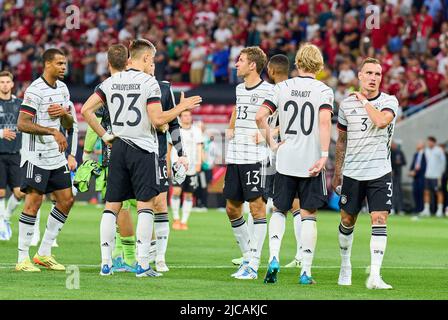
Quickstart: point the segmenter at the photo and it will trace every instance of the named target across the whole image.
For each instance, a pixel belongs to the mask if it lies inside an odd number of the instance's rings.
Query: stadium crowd
[[[125,43],[131,39],[141,37],[148,39],[157,45],[156,74],[158,79],[199,84],[237,82],[235,63],[241,49],[246,46],[258,45],[270,56],[279,53],[285,53],[293,63],[299,43],[309,41],[323,49],[327,66],[317,77],[335,89],[335,101],[340,102],[357,82],[356,67],[363,56],[367,55],[377,57],[383,64],[384,77],[382,90],[397,96],[403,109],[416,105],[448,88],[448,0],[398,0],[374,1],[380,8],[379,29],[366,29],[366,8],[372,1],[263,0],[250,2],[243,0],[212,0],[190,1],[182,0],[146,1],[121,1],[112,0],[90,1],[43,1],[5,0],[0,2],[0,70],[12,70],[16,77],[17,93],[20,97],[25,89],[41,72],[40,56],[45,49],[54,46],[63,49],[69,56],[68,82],[94,86],[108,76],[106,53],[108,46],[119,41]],[[68,29],[66,7],[70,4],[78,5],[80,12],[79,28]]]

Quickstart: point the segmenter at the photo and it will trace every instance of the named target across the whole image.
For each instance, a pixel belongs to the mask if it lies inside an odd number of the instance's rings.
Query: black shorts
[[[21,182],[20,190],[25,193],[28,193],[30,188],[34,189],[38,191],[43,194],[47,194],[54,191],[66,189],[72,187],[71,175],[70,171],[66,165],[56,169],[50,170],[43,169],[39,167],[34,165],[27,160],[21,168]]]
[[[183,183],[180,186],[173,178],[173,186],[176,187],[181,187],[183,192],[192,193],[194,193],[198,187],[198,175],[196,174],[194,175],[187,175]]]
[[[151,153],[140,148],[129,145],[120,139],[116,139],[113,143],[109,166],[107,181],[107,187],[105,199],[109,202],[121,202],[130,199],[135,199],[138,201],[147,201],[156,196],[160,193],[158,158],[155,153]]]
[[[160,188],[160,193],[168,192],[169,188],[169,184],[167,166],[167,162],[164,158],[164,160],[159,160],[159,172]]]
[[[284,175],[276,172],[274,186],[274,193],[273,202],[275,207],[282,212],[286,212],[291,209],[295,198],[298,197],[300,201],[300,207],[305,210],[312,211],[319,209],[326,205],[328,201],[328,197],[325,176],[324,172],[322,172],[316,177],[299,177]]]
[[[367,201],[369,212],[380,211],[386,211],[390,212],[392,208],[392,195],[393,193],[391,172],[381,177],[373,180],[361,181],[344,176],[342,185],[341,196],[339,203],[341,209],[351,215],[357,215],[361,209],[364,200],[367,196]]]
[[[425,189],[430,191],[439,192],[437,191],[442,191],[442,183],[441,179],[433,179],[425,178],[424,185],[425,183]]]
[[[20,187],[21,183],[20,160],[20,156],[19,152],[14,154],[0,154],[0,189],[6,189],[7,185],[11,190],[15,188]]]
[[[225,177],[223,192],[225,199],[242,202],[252,200],[261,197],[266,201],[264,192],[265,180],[266,177],[264,173],[265,169],[264,163],[260,162],[259,163],[249,164],[228,164]]]

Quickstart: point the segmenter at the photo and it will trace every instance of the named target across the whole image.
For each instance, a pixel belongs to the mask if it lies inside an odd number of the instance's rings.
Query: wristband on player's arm
[[[4,134],[3,131],[4,133],[3,129],[0,129],[0,138],[3,139],[4,138]]]
[[[329,154],[329,152],[327,151],[321,151],[321,157],[324,157],[328,158]]]

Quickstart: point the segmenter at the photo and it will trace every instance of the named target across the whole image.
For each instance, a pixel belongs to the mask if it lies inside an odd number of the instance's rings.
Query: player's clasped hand
[[[358,100],[362,101],[360,100],[366,100],[367,98],[359,92],[356,91],[352,93],[349,95],[355,96]]]
[[[310,177],[314,177],[318,176],[321,171],[324,170],[328,157],[323,157],[319,159],[309,170]]]
[[[67,114],[67,110],[65,108],[58,104],[53,104],[48,107],[48,112],[51,118],[63,117],[64,116]]]
[[[63,153],[67,149],[68,145],[65,137],[60,131],[55,129],[53,135],[59,147],[59,152]]]
[[[183,156],[179,157],[179,158],[177,162],[185,167],[186,171],[187,170],[189,165],[187,157]]]
[[[3,138],[6,140],[11,141],[15,139],[16,138],[16,134],[13,130],[5,128],[4,130],[3,128]]]

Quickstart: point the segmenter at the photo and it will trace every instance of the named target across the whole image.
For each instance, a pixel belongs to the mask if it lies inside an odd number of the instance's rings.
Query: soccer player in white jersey
[[[116,73],[104,81],[96,90],[96,95],[91,95],[83,107],[82,113],[89,125],[107,144],[113,143],[109,167],[109,175],[107,180],[106,203],[100,226],[101,252],[102,259],[100,275],[107,276],[112,274],[112,249],[114,244],[116,217],[122,206],[122,202],[129,199],[137,199],[138,220],[136,232],[137,254],[136,277],[151,277],[162,276],[149,266],[149,256],[154,218],[154,199],[159,193],[158,146],[156,128],[174,119],[184,110],[198,106],[202,99],[197,98],[197,103],[192,105],[179,105],[169,111],[163,112],[160,101],[161,95],[159,84],[155,78],[149,74],[156,50],[152,43],[143,39],[139,39],[132,42],[129,48],[130,56],[128,70]],[[112,121],[112,134],[106,132],[96,119],[94,113],[105,101]]]
[[[257,123],[263,135],[267,138],[272,149],[277,151],[276,167],[277,171],[274,183],[274,205],[277,210],[272,215],[269,228],[270,244],[270,256],[268,270],[264,282],[276,282],[279,269],[279,255],[281,243],[285,228],[286,212],[291,209],[296,193],[300,201],[301,211],[301,219],[302,267],[299,280],[300,284],[315,284],[311,274],[311,268],[315,250],[317,238],[316,218],[318,209],[324,206],[327,202],[327,193],[325,181],[325,165],[327,161],[330,141],[331,120],[334,96],[332,89],[314,78],[323,67],[323,58],[319,49],[311,44],[303,44],[296,54],[296,65],[299,75],[294,78],[278,83],[267,97],[257,115]],[[267,120],[268,116],[277,111],[279,115],[280,135],[281,141],[278,145],[272,138]]]
[[[398,105],[396,97],[379,91],[380,84],[382,79],[382,68],[379,60],[372,58],[366,58],[359,67],[358,77],[360,84],[360,92],[355,92],[350,96],[342,101],[339,108],[338,121],[339,136],[336,146],[336,154],[335,173],[333,178],[332,185],[335,190],[342,184],[340,201],[341,213],[341,221],[339,227],[339,242],[341,258],[341,267],[338,281],[338,285],[351,285],[351,264],[350,259],[353,240],[354,227],[363,201],[366,197],[371,217],[372,232],[370,243],[371,262],[370,273],[366,283],[367,289],[391,289],[392,287],[381,279],[380,271],[387,242],[387,219],[392,206],[392,187],[390,149]]]
[[[188,230],[187,224],[193,205],[193,194],[198,186],[198,173],[200,172],[202,160],[203,138],[201,130],[197,127],[193,125],[193,121],[191,111],[187,110],[187,111],[182,112],[179,118],[181,127],[180,128],[180,132],[181,140],[183,141],[184,151],[189,163],[185,181],[180,186],[173,178],[173,194],[171,200],[171,207],[173,214],[173,224],[172,226],[174,230]],[[177,151],[173,148],[171,148],[171,163],[175,163],[179,157]],[[179,218],[180,196],[183,191],[184,197],[182,208],[182,219]]]
[[[41,271],[30,262],[29,255],[29,249],[33,236],[37,213],[42,203],[43,195],[47,193],[53,193],[56,203],[48,217],[47,227],[38,250],[32,261],[51,270],[65,271],[65,267],[57,262],[51,254],[51,246],[65,223],[70,210],[74,202],[70,172],[64,152],[67,147],[67,140],[60,131],[61,124],[66,130],[73,127],[73,118],[67,108],[70,98],[67,86],[59,80],[64,78],[67,62],[64,53],[58,49],[53,48],[46,50],[43,54],[44,71],[42,76],[33,82],[26,90],[18,119],[18,129],[23,132],[21,157],[22,182],[21,191],[26,193],[24,208],[19,220],[19,236],[18,245],[19,255],[16,270],[34,272]]]
[[[267,160],[267,148],[265,143],[255,143],[254,136],[258,130],[255,120],[255,116],[267,95],[272,90],[272,85],[262,80],[260,75],[267,62],[267,58],[264,52],[258,47],[249,47],[242,50],[236,65],[238,76],[244,78],[244,83],[239,84],[236,88],[236,107],[232,115],[228,137],[230,137],[226,158],[227,168],[223,192],[226,199],[226,210],[236,239],[244,259],[237,272],[231,275],[237,279],[256,279],[263,245],[267,231],[265,198],[263,198],[264,176],[264,167]],[[253,231],[250,236],[242,211],[244,201],[249,201],[250,211],[254,221]]]

